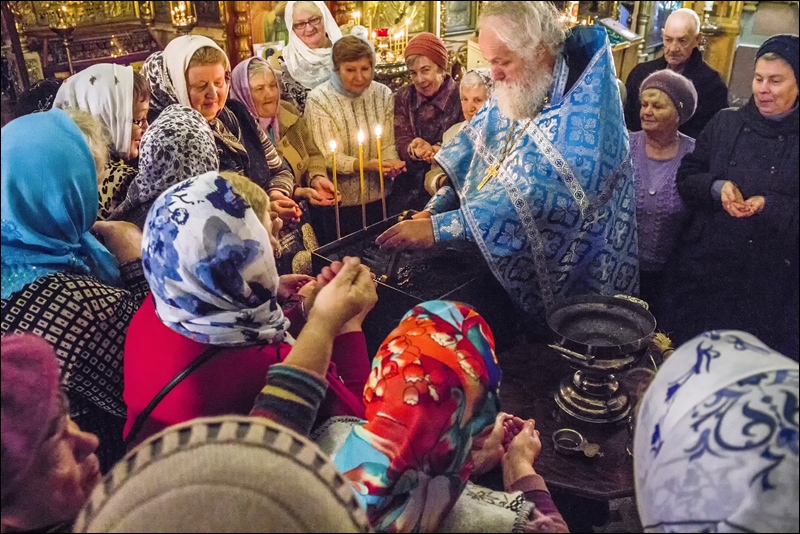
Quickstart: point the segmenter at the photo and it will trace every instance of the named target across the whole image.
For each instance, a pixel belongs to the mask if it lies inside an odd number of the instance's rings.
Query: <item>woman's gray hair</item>
[[[89,113],[73,107],[62,110],[69,116],[82,132],[86,140],[95,163],[98,182],[104,177],[105,171],[109,158],[109,147],[112,145],[111,136],[108,130],[99,120]]]
[[[486,88],[488,93],[489,88],[480,74],[474,70],[470,70],[465,74],[460,83],[460,91],[462,91],[476,87],[482,87]]]
[[[321,16],[323,15],[319,7],[312,1],[295,1],[293,7],[293,13],[300,11],[306,12],[314,16]]]
[[[277,76],[274,71],[269,64],[265,61],[251,60],[248,65],[247,72],[248,78],[248,82],[254,77],[263,73],[267,72],[271,72],[275,76],[277,82]]]
[[[495,33],[509,49],[522,55],[526,58],[530,58],[536,54],[537,48],[541,45],[554,57],[558,56],[561,52],[568,33],[568,26],[562,15],[551,2],[527,1],[501,2],[497,1],[489,1],[481,10],[478,26],[479,31],[483,26],[485,22],[492,18],[502,19],[502,24],[496,26],[504,29]]]

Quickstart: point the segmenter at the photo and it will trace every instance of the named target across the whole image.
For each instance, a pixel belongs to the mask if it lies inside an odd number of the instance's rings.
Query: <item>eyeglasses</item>
[[[141,119],[132,121],[133,123],[143,130],[145,130],[149,124],[147,119],[146,117]]]
[[[292,25],[292,29],[295,31],[301,31],[305,29],[309,24],[313,26],[317,26],[322,20],[322,16],[317,16],[309,19],[305,21],[299,22]]]

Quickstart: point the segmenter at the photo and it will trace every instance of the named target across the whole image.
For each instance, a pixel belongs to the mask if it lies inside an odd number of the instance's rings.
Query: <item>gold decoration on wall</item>
[[[252,40],[250,20],[250,1],[237,1],[232,3],[234,4],[234,11],[236,18],[234,29],[236,40],[236,45],[237,63],[252,56]]]

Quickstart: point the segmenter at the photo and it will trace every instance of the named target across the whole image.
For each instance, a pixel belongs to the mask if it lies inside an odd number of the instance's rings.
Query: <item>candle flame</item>
[[[362,130],[360,129],[359,128],[358,137],[358,142],[359,144],[363,144],[364,140],[364,134]]]
[[[331,151],[334,152],[336,151],[337,145],[336,141],[334,140],[330,140],[329,145]]]
[[[380,138],[382,134],[382,126],[379,124],[378,123],[375,127],[375,131],[376,137]]]

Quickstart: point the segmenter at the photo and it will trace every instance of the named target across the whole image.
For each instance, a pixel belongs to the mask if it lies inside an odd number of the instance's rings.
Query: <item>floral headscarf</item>
[[[798,504],[799,495],[798,430],[799,369],[797,363],[770,349],[753,335],[738,331],[711,331],[697,337],[681,346],[662,366],[643,397],[638,415],[634,441],[634,471],[639,512],[645,532],[797,532],[799,523]]]
[[[267,230],[253,210],[217,172],[210,172],[181,182],[166,191],[154,202],[147,218],[143,235],[143,265],[146,278],[151,288],[158,316],[171,329],[196,341],[215,345],[234,346],[285,341],[292,341],[286,330],[288,322],[276,300],[278,276]]]
[[[133,119],[133,93],[134,87],[132,67],[113,64],[95,64],[71,76],[61,85],[55,99],[53,106],[59,108],[77,108],[87,112],[98,118],[109,129],[116,152],[122,156],[127,157],[130,147]]]
[[[150,109],[160,113],[170,105],[178,103],[176,96],[172,93],[172,89],[166,85],[162,51],[156,51],[149,56],[144,62],[141,68],[140,73],[147,79],[151,94]]]
[[[109,285],[120,286],[120,275],[116,259],[89,231],[97,219],[98,207],[98,189],[95,163],[85,137],[76,124],[60,108],[17,118],[2,128],[2,196],[2,299],[40,277],[57,272],[90,274]]]
[[[289,32],[288,46],[283,50],[282,56],[291,77],[307,89],[312,89],[329,79],[333,70],[333,65],[331,56],[332,48],[323,48],[311,49],[297,36],[293,29],[293,14],[294,6],[297,2],[289,1],[285,9],[285,22]],[[325,3],[321,1],[313,1],[322,14],[323,30],[327,35],[333,45],[341,38],[342,34],[336,22]]]
[[[141,139],[139,162],[139,173],[131,184],[125,199],[115,210],[111,218],[123,218],[138,207],[150,204],[164,191],[171,186],[185,179],[211,171],[219,171],[219,158],[214,138],[208,123],[198,111],[176,104],[166,108],[146,131]]]
[[[233,69],[231,85],[230,96],[242,103],[246,106],[250,114],[261,129],[268,135],[271,128],[274,137],[273,144],[277,145],[280,137],[278,115],[277,110],[274,117],[270,118],[266,118],[259,116],[257,108],[252,98],[248,73],[249,65],[254,61],[263,63],[266,69],[273,74],[278,85],[278,102],[276,106],[280,104],[280,83],[279,73],[274,70],[264,58],[258,57],[253,57],[241,62]]]
[[[352,483],[361,502],[365,506],[372,525],[378,531],[433,532],[450,510],[465,486],[472,468],[470,457],[473,437],[493,423],[499,408],[499,386],[501,375],[494,351],[494,339],[488,326],[479,314],[462,304],[443,301],[429,301],[418,305],[407,314],[378,350],[364,392],[367,423],[356,425],[333,457],[335,465]]]

